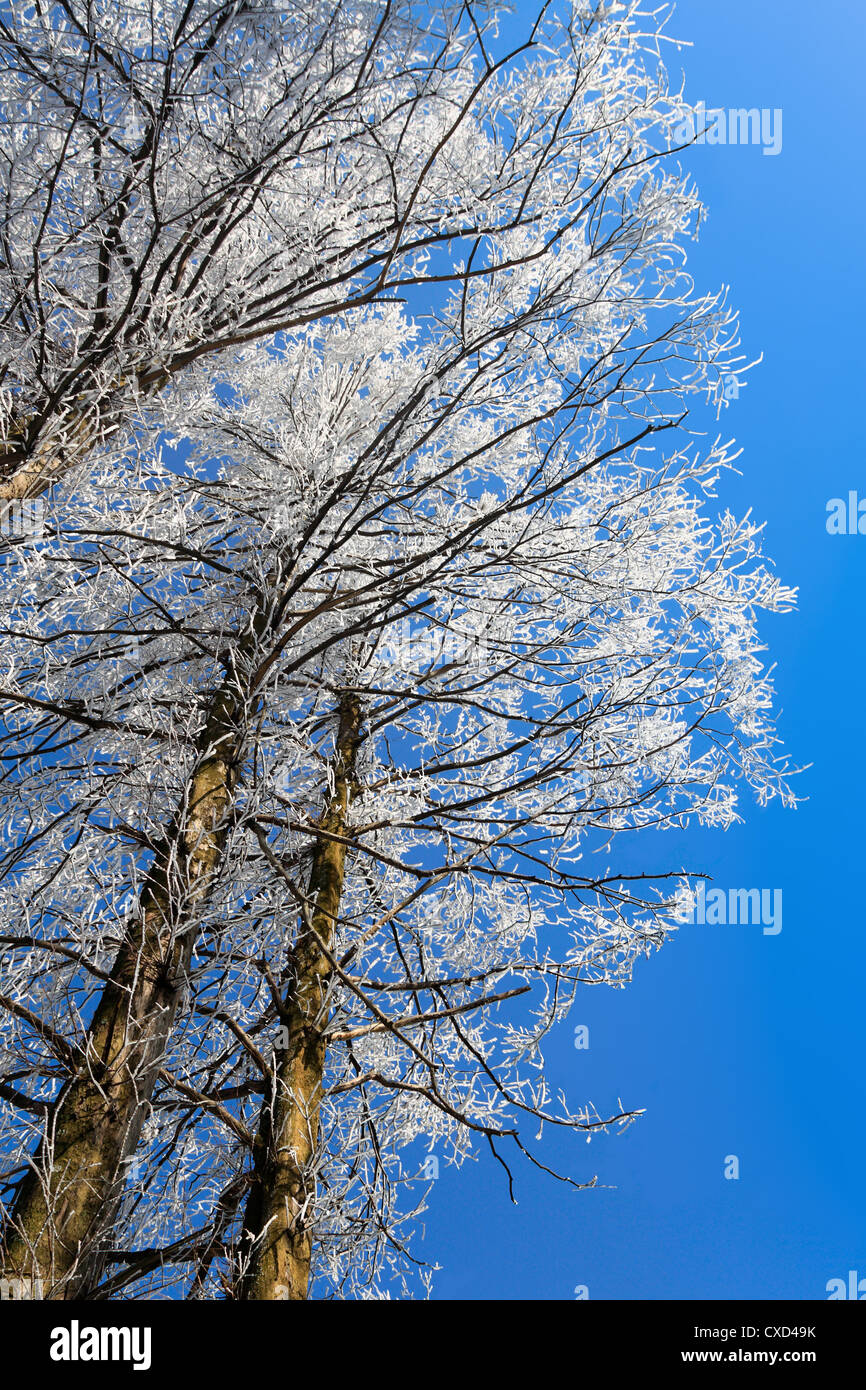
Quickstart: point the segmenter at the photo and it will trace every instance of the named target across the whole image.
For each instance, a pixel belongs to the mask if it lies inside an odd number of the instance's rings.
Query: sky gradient
[[[866,778],[866,740],[863,735],[863,606],[866,536],[827,534],[827,502],[853,491],[866,500],[866,475],[860,431],[864,298],[860,104],[866,13],[860,0],[832,0],[818,11],[804,0],[682,0],[669,30],[694,46],[668,55],[670,73],[685,72],[687,95],[709,107],[782,109],[782,150],[772,157],[757,146],[702,146],[686,156],[710,213],[689,259],[699,287],[727,284],[740,311],[744,352],[764,359],[721,422],[742,448],[741,473],[723,479],[719,505],[766,520],[765,547],[783,582],[800,588],[797,612],[763,619],[762,630],[776,674],[779,731],[794,762],[812,765],[797,780],[800,808],[760,807],[743,795],[744,824],[725,833],[698,829],[663,836],[649,847],[665,867],[705,870],[719,887],[783,889],[783,930],[766,936],[759,925],[688,925],[655,956],[640,963],[628,990],[589,989],[546,1048],[551,1080],[574,1105],[591,1100],[602,1113],[641,1108],[647,1112],[625,1134],[585,1140],[548,1135],[541,1156],[585,1181],[597,1173],[599,1188],[577,1193],[522,1165],[515,1168],[517,1207],[511,1205],[503,1172],[486,1153],[457,1172],[443,1167],[430,1195],[424,1251],[440,1262],[435,1299],[570,1299],[585,1285],[591,1299],[826,1299],[828,1280],[866,1274],[866,1199],[864,1195],[863,910],[853,890],[863,853],[862,787]],[[509,32],[519,32],[535,8],[520,0]],[[589,1049],[573,1047],[574,1024],[589,1026]],[[739,1179],[723,1176],[729,1155],[739,1158]]]

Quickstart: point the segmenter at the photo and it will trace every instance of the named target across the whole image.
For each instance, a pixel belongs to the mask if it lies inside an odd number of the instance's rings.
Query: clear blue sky
[[[458,1172],[443,1168],[431,1194],[424,1251],[440,1260],[436,1298],[569,1299],[581,1283],[592,1298],[826,1299],[826,1282],[855,1268],[866,1278],[866,1198],[864,1194],[864,912],[855,888],[863,852],[862,791],[866,778],[863,603],[866,536],[829,536],[825,528],[827,499],[866,489],[862,436],[864,285],[863,255],[862,78],[866,10],[862,0],[830,0],[820,8],[803,0],[681,0],[671,30],[695,45],[668,59],[671,71],[685,70],[688,95],[713,107],[783,108],[783,146],[776,158],[755,147],[703,147],[688,156],[711,214],[690,260],[700,285],[729,283],[742,317],[744,349],[765,359],[722,422],[744,448],[741,477],[727,478],[722,500],[766,520],[766,548],[784,581],[801,589],[797,613],[764,621],[763,633],[776,663],[780,729],[794,759],[814,766],[798,780],[806,802],[794,812],[745,804],[747,823],[725,834],[697,830],[660,840],[666,866],[702,868],[721,886],[783,888],[783,930],[773,937],[752,926],[693,926],[640,966],[627,991],[590,990],[548,1048],[551,1078],[575,1104],[590,1099],[602,1110],[645,1107],[648,1113],[623,1136],[549,1145],[575,1176],[613,1185],[613,1190],[573,1192],[522,1166],[517,1171],[518,1207],[511,1206],[501,1172],[487,1155]],[[571,1027],[589,1025],[590,1050],[574,1050]],[[739,1157],[739,1180],[722,1176],[728,1154]],[[536,8],[519,0],[515,28]]]

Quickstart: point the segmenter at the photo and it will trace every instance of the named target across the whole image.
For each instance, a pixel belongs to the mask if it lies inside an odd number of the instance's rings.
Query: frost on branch
[[[716,510],[731,444],[702,442],[692,415],[722,368],[739,363],[736,321],[722,299],[694,291],[683,250],[701,211],[695,192],[664,156],[684,103],[670,91],[637,5],[576,6],[568,24],[546,19],[528,46],[497,67],[493,35],[457,6],[428,32],[410,7],[320,7],[89,7],[22,11],[2,34],[21,117],[4,130],[10,195],[4,496],[22,496],[52,482],[40,536],[6,536],[0,680],[6,822],[0,860],[6,1265],[43,1275],[57,1295],[235,1297],[384,1296],[416,1278],[410,1232],[426,1198],[425,1163],[494,1154],[516,1183],[516,1162],[545,1162],[544,1132],[626,1128],[638,1110],[551,1094],[542,1062],[545,1038],[586,983],[621,985],[681,919],[689,875],[667,867],[636,879],[616,867],[622,833],[737,820],[739,788],[791,802],[756,620],[794,600],[760,556],[760,527]]]

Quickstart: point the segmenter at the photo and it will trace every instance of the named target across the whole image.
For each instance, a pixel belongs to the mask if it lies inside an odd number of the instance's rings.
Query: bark
[[[36,498],[62,479],[73,465],[86,457],[96,438],[96,426],[84,413],[66,423],[61,437],[49,437],[39,442],[29,450],[17,452],[8,447],[0,456],[0,516],[8,504],[15,501]]]
[[[289,1040],[275,1068],[274,1094],[263,1107],[256,1142],[252,1183],[245,1214],[246,1268],[237,1293],[241,1300],[306,1300],[308,1293],[312,1240],[309,1216],[315,1193],[314,1163],[317,1147],[326,1046],[324,1036],[330,965],[326,950],[333,941],[343,893],[347,851],[344,841],[322,837],[316,843],[309,883],[312,912],[290,957],[295,977],[284,1002],[283,1019]],[[356,785],[357,752],[360,741],[361,710],[358,696],[345,693],[340,700],[332,789],[319,824],[331,835],[345,837],[349,803]]]
[[[170,381],[170,371],[163,370],[147,377],[133,374],[129,382],[121,379],[89,401],[81,394],[64,408],[34,416],[18,424],[0,446],[0,518],[10,502],[36,498],[60,481],[78,464],[84,461],[93,447],[112,432],[118,421],[124,392],[130,390],[133,396],[153,396]]]
[[[124,1161],[135,1151],[183,991],[202,907],[213,886],[227,838],[249,694],[235,679],[217,692],[199,742],[199,755],[181,809],[159,848],[140,899],[138,915],[128,928],[71,1075],[50,1110],[40,1146],[21,1185],[3,1236],[2,1273],[40,1279],[46,1298],[60,1300],[86,1296],[101,1271],[100,1244],[109,1230],[122,1193]],[[252,648],[265,623],[260,617],[240,649]]]

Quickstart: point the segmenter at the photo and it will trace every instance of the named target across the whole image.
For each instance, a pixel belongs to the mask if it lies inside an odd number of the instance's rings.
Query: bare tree
[[[80,274],[85,312],[10,316],[18,364],[9,417],[26,422],[27,447],[7,459],[18,496],[77,466],[53,492],[42,538],[21,538],[8,550],[3,607],[3,766],[12,832],[1,864],[7,952],[2,1095],[10,1107],[4,1269],[40,1281],[52,1298],[117,1296],[181,1279],[191,1297],[306,1298],[312,1285],[353,1294],[380,1288],[410,1260],[403,1237],[415,1144],[436,1144],[458,1162],[480,1138],[507,1167],[506,1146],[540,1163],[524,1133],[526,1123],[584,1130],[629,1122],[549,1097],[540,1063],[543,1038],[583,983],[627,981],[635,956],[662,942],[687,888],[679,869],[631,879],[585,861],[615,834],[689,818],[728,824],[736,815],[732,776],[788,797],[768,715],[754,613],[792,598],[757,560],[757,527],[725,516],[715,527],[704,513],[729,449],[721,442],[701,455],[685,433],[691,399],[737,368],[735,323],[719,298],[695,296],[680,246],[700,205],[683,177],[663,164],[683,103],[670,92],[636,5],[541,18],[529,43],[502,63],[489,58],[484,29],[467,6],[426,34],[408,6],[357,10],[357,29],[334,28],[342,9],[237,6],[180,16],[182,41],[85,37],[70,5],[39,21],[46,52],[96,92],[161,84],[176,94],[134,148],[118,154],[120,114],[100,107],[102,164],[82,134],[89,170],[123,166],[130,176],[110,294],[99,300],[101,232],[67,212],[45,222],[59,240],[55,289]],[[202,194],[236,178],[233,140],[263,177],[201,212]],[[248,61],[208,65],[220,44],[251,45]],[[142,391],[171,377],[171,387],[132,412]],[[22,269],[12,298],[38,294]],[[169,433],[187,441],[182,454],[163,455]]]

